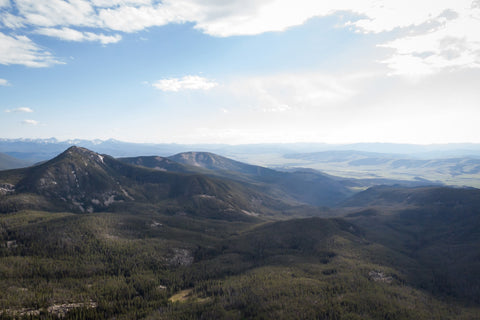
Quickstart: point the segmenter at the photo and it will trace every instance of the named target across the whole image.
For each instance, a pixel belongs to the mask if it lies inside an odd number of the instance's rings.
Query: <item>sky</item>
[[[133,142],[166,143],[224,143],[229,144],[319,142],[329,143],[382,142],[426,144],[441,143],[480,142],[480,0],[384,0],[295,0],[0,0],[0,138],[114,139]]]

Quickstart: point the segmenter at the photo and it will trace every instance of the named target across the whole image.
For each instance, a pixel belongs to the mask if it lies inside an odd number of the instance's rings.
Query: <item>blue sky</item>
[[[279,0],[254,1],[250,0],[168,0],[163,2],[150,0],[0,0],[0,138],[116,139],[137,142],[216,143],[311,142],[344,143],[359,142],[438,143],[463,142],[480,142],[480,89],[480,1],[408,1],[340,0],[330,4],[306,0],[291,1]]]

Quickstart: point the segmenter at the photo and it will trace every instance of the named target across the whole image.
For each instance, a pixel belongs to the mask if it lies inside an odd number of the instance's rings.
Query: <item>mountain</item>
[[[176,162],[192,166],[199,167],[215,171],[230,171],[245,174],[259,176],[271,175],[277,173],[273,170],[258,166],[247,164],[220,156],[209,152],[186,152],[184,153],[180,153],[169,157],[169,159],[176,161]]]
[[[120,161],[127,164],[149,168],[156,170],[172,172],[187,173],[198,173],[207,172],[209,171],[202,170],[197,167],[182,164],[173,160],[169,158],[158,156],[141,156],[137,157],[132,157],[116,158]]]
[[[7,190],[6,200],[2,202],[5,210],[9,210],[13,204],[17,210],[30,207],[53,210],[69,209],[78,212],[93,212],[107,210],[122,210],[130,205],[157,206],[162,203],[162,210],[186,214],[202,214],[214,217],[247,217],[272,212],[274,207],[282,208],[282,203],[237,183],[196,174],[186,174],[149,169],[126,164],[106,155],[101,155],[81,147],[72,147],[50,161],[30,168],[0,172],[0,183],[9,184],[10,191]]]
[[[255,164],[270,168],[311,168],[335,176],[362,179],[385,179],[383,183],[411,185],[443,184],[450,185],[480,187],[480,144],[415,145],[380,143],[364,143],[345,145],[333,145],[317,143],[226,145],[217,144],[195,145],[140,143],[132,143],[113,140],[75,140],[59,141],[55,138],[47,139],[0,139],[0,151],[13,157],[35,163],[51,159],[72,145],[83,147],[101,154],[106,154],[116,157],[134,157],[145,154],[161,156],[167,156],[187,150],[194,150],[214,153],[243,162]],[[366,181],[357,188],[363,188],[371,186],[377,182]],[[357,180],[354,184],[359,185]]]
[[[345,199],[353,193],[341,183],[330,177],[320,172],[306,169],[299,169],[289,172],[275,170],[259,166],[244,163],[211,153],[203,152],[185,152],[168,157],[168,159],[160,157],[145,157],[118,159],[125,162],[163,170],[178,172],[195,172],[228,179],[243,183],[248,183],[251,188],[255,188],[261,192],[276,198],[280,198],[293,203],[320,206],[331,206]]]
[[[197,166],[178,163],[170,158],[152,157],[117,159],[78,147],[71,147],[53,159],[29,168],[0,171],[0,318],[127,319],[388,319],[477,319],[480,308],[480,190],[471,188],[377,186],[356,194],[330,210],[336,214],[335,218],[308,217],[300,219],[302,207],[289,206],[284,198],[298,197],[301,192],[325,192],[317,187],[338,180],[311,169],[283,172],[234,162],[213,154],[202,156],[188,154]],[[287,189],[295,193],[287,197]]]
[[[11,169],[26,167],[32,164],[33,163],[24,160],[18,159],[15,158],[8,155],[9,154],[0,153],[0,170],[4,170]]]

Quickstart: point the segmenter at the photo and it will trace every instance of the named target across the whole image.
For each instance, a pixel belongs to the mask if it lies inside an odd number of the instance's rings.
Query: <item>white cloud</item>
[[[7,12],[3,12],[0,16],[0,21],[6,28],[15,29],[21,28],[25,27],[26,22],[24,18]]]
[[[97,34],[90,32],[82,32],[69,28],[56,29],[54,28],[41,28],[34,31],[37,32],[36,33],[52,37],[55,37],[63,40],[80,42],[85,41],[97,41],[103,44],[115,43],[120,41],[123,38],[119,35],[115,35],[111,36],[102,34]]]
[[[0,86],[8,86],[11,84],[7,81],[9,80],[3,79],[0,78]]]
[[[53,57],[51,53],[38,46],[27,37],[25,36],[9,36],[0,32],[0,64],[10,65],[11,64],[19,64],[31,67],[45,67],[62,63]]]
[[[20,108],[6,110],[5,112],[9,113],[13,112],[20,113],[31,113],[35,112],[30,108],[26,107],[18,107]]]
[[[480,67],[480,34],[478,31],[480,27],[480,7],[459,11],[456,18],[448,20],[438,27],[423,33],[410,35],[390,41],[382,45],[383,46],[394,50],[392,56],[384,61],[396,74],[413,75],[423,75],[435,73],[443,69],[451,69],[476,68]]]
[[[10,0],[0,0],[0,7],[6,7],[10,6]]]
[[[22,124],[26,125],[30,125],[35,126],[39,124],[39,122],[35,120],[27,119],[28,120],[24,120],[23,119]]]
[[[162,26],[172,22],[184,22],[175,15],[168,7],[161,5],[158,6],[142,6],[138,7],[132,6],[122,6],[115,8],[108,8],[99,10],[98,19],[104,26],[110,29],[126,32],[135,32],[154,26]]]
[[[85,0],[68,0],[70,1],[56,0],[41,1],[35,0],[16,0],[15,3],[21,16],[23,16],[29,25],[44,27],[67,26],[98,26],[98,19],[94,9],[90,2]]]
[[[96,41],[106,44],[120,41],[121,35],[106,35],[100,31],[136,32],[152,27],[175,23],[193,22],[196,28],[211,36],[226,37],[240,35],[254,35],[271,31],[282,31],[290,27],[301,25],[311,18],[329,16],[346,12],[352,13],[352,19],[344,25],[350,27],[361,33],[378,33],[396,31],[388,36],[391,38],[380,45],[391,49],[390,55],[381,61],[389,67],[394,74],[418,75],[435,73],[447,68],[477,68],[480,63],[480,8],[478,0],[399,1],[395,0],[340,0],[334,1],[298,0],[293,3],[289,0],[232,0],[228,1],[214,0],[166,0],[161,2],[154,0],[51,0],[47,1],[29,0],[12,0],[16,9],[6,9],[0,15],[0,21],[7,28],[19,30],[25,27],[32,27],[38,33],[69,41]],[[39,58],[37,62],[32,62],[32,56],[28,59],[19,59],[27,65],[50,65],[54,63],[46,50],[28,50]],[[0,63],[8,64],[11,57],[5,58],[5,52],[0,52]],[[93,32],[82,32],[75,29],[85,27],[91,28]],[[9,1],[0,0],[0,6],[9,7]],[[8,35],[12,38],[23,37]],[[30,42],[33,47],[39,47]]]
[[[130,5],[138,6],[141,5],[151,5],[152,1],[153,0],[91,0],[91,1],[94,6],[101,7],[110,7]]]
[[[163,79],[156,82],[151,86],[162,91],[168,91],[177,92],[183,90],[209,90],[219,85],[214,81],[203,77],[197,76],[188,75],[181,78],[175,78]]]

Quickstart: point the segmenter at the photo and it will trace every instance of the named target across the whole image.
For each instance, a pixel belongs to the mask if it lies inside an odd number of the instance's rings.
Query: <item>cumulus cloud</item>
[[[10,65],[13,64],[18,64],[33,67],[45,67],[61,63],[61,62],[54,58],[51,53],[38,46],[26,36],[9,36],[0,32],[0,64]]]
[[[10,113],[14,112],[19,113],[32,113],[35,111],[30,108],[26,107],[18,107],[20,108],[6,110],[5,112]]]
[[[27,125],[35,126],[39,124],[39,122],[35,120],[27,119],[25,120],[24,121],[23,119],[22,124]]]
[[[3,79],[0,78],[0,86],[8,86],[10,85],[8,81],[9,80]]]
[[[188,75],[181,78],[171,78],[159,80],[151,85],[154,87],[162,91],[167,91],[176,92],[184,90],[209,90],[217,86],[219,84],[212,80],[198,76]]]
[[[115,35],[111,36],[103,34],[97,34],[90,32],[82,32],[69,28],[63,28],[59,29],[53,28],[40,28],[35,31],[36,33],[52,37],[55,37],[63,40],[70,41],[80,42],[85,41],[97,41],[103,44],[107,44],[119,42],[123,38],[119,35]]]

